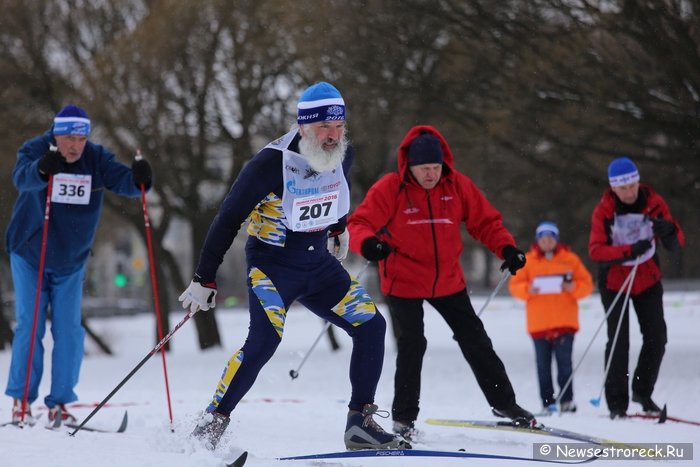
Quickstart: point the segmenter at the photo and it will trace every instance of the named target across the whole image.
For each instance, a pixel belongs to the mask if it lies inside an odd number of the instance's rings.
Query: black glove
[[[144,159],[139,159],[132,162],[132,169],[134,182],[138,188],[143,184],[146,188],[150,187],[152,180],[152,172],[150,164]]]
[[[43,178],[48,179],[48,177],[60,172],[64,167],[66,160],[57,149],[51,150],[50,148],[39,161],[38,165],[38,169]]]
[[[631,257],[636,258],[640,256],[650,249],[652,245],[650,240],[640,240],[631,245],[630,252]]]
[[[361,248],[362,257],[370,261],[378,261],[387,258],[392,251],[392,249],[388,243],[380,241],[377,237],[370,237],[363,242]]]
[[[524,267],[526,262],[525,253],[515,247],[516,246],[508,245],[502,249],[502,255],[505,259],[500,268],[501,271],[508,269],[512,275],[516,275],[516,271]]]
[[[653,226],[653,233],[661,238],[667,237],[674,234],[676,230],[674,223],[661,217],[652,220]]]

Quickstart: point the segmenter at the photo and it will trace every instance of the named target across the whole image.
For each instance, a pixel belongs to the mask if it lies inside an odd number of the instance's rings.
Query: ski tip
[[[666,422],[667,418],[667,406],[665,403],[659,415],[658,424],[662,424]]]
[[[128,421],[128,411],[125,410],[124,415],[122,419],[122,421],[118,429],[117,428],[117,433],[121,433],[125,431],[127,427]]]
[[[248,456],[248,452],[247,451],[243,451],[243,453],[231,463],[227,463],[227,467],[243,467],[246,461]]]

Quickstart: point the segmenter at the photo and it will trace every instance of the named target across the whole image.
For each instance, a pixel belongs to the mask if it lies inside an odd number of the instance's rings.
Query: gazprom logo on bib
[[[295,186],[295,180],[290,180],[287,184],[287,189],[290,193],[298,195],[306,195],[319,194],[320,192],[319,187],[313,187],[298,189]]]

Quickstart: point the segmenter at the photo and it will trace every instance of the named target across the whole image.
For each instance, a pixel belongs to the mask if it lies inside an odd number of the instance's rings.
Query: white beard
[[[343,162],[345,153],[349,142],[344,134],[334,149],[327,151],[322,147],[321,141],[317,140],[313,132],[307,131],[299,142],[299,146],[300,154],[304,157],[311,168],[317,172],[322,172],[331,170],[335,168]]]

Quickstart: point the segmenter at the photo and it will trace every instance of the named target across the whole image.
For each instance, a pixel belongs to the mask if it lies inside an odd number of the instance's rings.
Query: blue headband
[[[86,112],[80,107],[73,105],[67,105],[59,111],[53,121],[53,132],[54,136],[68,135],[89,136],[91,128],[91,122]]]

